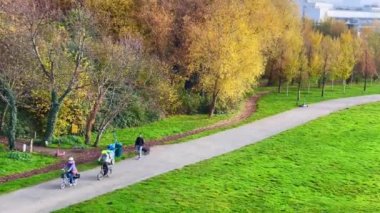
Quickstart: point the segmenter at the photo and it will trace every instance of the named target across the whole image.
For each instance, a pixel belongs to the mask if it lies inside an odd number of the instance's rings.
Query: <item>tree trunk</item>
[[[365,79],[364,84],[364,93],[366,91],[367,87],[367,74],[365,74],[364,78],[365,76],[364,81]]]
[[[275,81],[274,76],[275,76],[273,68],[273,63],[270,59],[270,61],[268,61],[268,66],[269,66],[268,68],[269,72],[268,81],[266,85],[267,86],[273,86]]]
[[[111,120],[107,122],[103,125],[100,126],[102,127],[100,127],[95,141],[93,145],[94,147],[98,147],[100,141],[103,134],[107,127],[110,123],[112,119]]]
[[[334,90],[334,80],[331,80],[331,89]]]
[[[302,84],[301,80],[299,80],[297,90],[297,104],[298,106],[300,101],[301,95],[301,82]]]
[[[10,110],[10,118],[8,128],[8,145],[10,150],[14,150],[15,148],[16,135],[17,117],[17,109],[15,97],[13,93],[9,88],[5,88],[5,94],[8,100],[8,102]]]
[[[90,112],[86,122],[85,135],[85,144],[90,144],[91,138],[91,134],[96,118],[96,116],[100,109],[100,107],[102,104],[104,96],[104,92],[101,90],[100,90],[98,95]]]
[[[354,72],[352,72],[350,80],[350,85],[352,85],[354,80]]]
[[[217,98],[217,94],[214,94],[212,98],[212,101],[210,106],[209,117],[212,117],[214,115],[216,104]]]
[[[0,122],[0,132],[2,132],[4,127],[5,119],[6,121],[6,116],[9,106],[6,102],[5,104],[6,104],[3,112],[0,119],[1,119]]]
[[[94,143],[94,147],[98,147],[98,145],[103,134],[105,130],[105,128],[101,128],[103,129],[99,129],[101,130],[99,131],[98,132],[96,139]]]
[[[289,95],[289,82],[287,82],[286,87],[286,93],[288,97]]]
[[[344,80],[342,81],[343,85],[343,92],[345,95],[346,91],[346,80]]]
[[[325,91],[326,78],[326,74],[324,73],[322,77],[322,88],[321,97],[324,97]]]
[[[48,114],[47,126],[44,138],[44,141],[46,141],[50,142],[54,134],[55,129],[58,116],[61,105],[61,103],[58,99],[56,91],[53,90],[51,93],[51,107]]]
[[[309,79],[308,82],[308,94],[310,94],[311,83]]]
[[[216,103],[218,96],[219,92],[218,90],[218,86],[219,78],[217,78],[214,83],[214,85],[212,97],[212,101],[210,107],[209,114],[209,118],[210,118],[214,115],[216,104]]]
[[[283,78],[279,77],[278,82],[278,93],[281,93],[282,79]]]

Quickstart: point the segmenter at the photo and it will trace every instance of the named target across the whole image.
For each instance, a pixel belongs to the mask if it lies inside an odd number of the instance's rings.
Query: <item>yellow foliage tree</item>
[[[316,31],[314,31],[312,26],[310,22],[306,21],[303,32],[304,38],[304,43],[305,53],[307,61],[306,65],[308,77],[308,93],[310,90],[310,81],[315,80],[319,78],[322,67],[321,43],[322,43],[323,36],[320,32]]]
[[[230,100],[236,100],[242,97],[246,91],[250,89],[262,72],[263,68],[263,58],[260,52],[260,48],[258,36],[251,29],[249,23],[249,12],[243,3],[229,0],[216,0],[213,4],[209,6],[209,13],[205,18],[205,22],[199,25],[191,27],[190,32],[192,42],[190,46],[190,52],[189,57],[191,62],[190,66],[191,70],[198,71],[200,74],[201,84],[202,88],[211,99],[209,115],[213,116],[217,101]]]
[[[79,132],[82,131],[85,123],[87,111],[88,111],[87,106],[85,102],[87,94],[85,90],[77,90],[65,99],[61,107],[59,116],[58,117],[55,130],[54,131],[54,135],[58,136],[66,134],[70,134],[70,130],[73,125],[77,126]],[[30,103],[24,106],[28,111],[32,112],[40,123],[46,124],[46,118],[50,108],[49,97],[49,92],[45,90],[40,90],[36,89],[31,92],[31,98]]]
[[[320,52],[322,60],[322,64],[321,75],[320,73],[322,86],[321,96],[324,97],[325,91],[325,87],[328,75],[331,74],[333,62],[336,58],[337,52],[339,47],[337,41],[338,43],[337,39],[333,39],[332,37],[327,35],[323,37],[321,45],[321,52]]]
[[[346,80],[352,73],[352,72],[357,60],[355,56],[355,39],[352,35],[350,31],[345,31],[347,32],[342,33],[339,39],[336,43],[336,49],[340,49],[337,53],[336,57],[332,65],[332,73],[341,79],[343,84],[343,90],[345,94],[346,88]]]
[[[123,38],[127,35],[133,34],[137,34],[138,30],[137,24],[134,18],[134,12],[136,9],[136,5],[134,0],[84,0],[85,4],[92,12],[97,19],[102,29],[102,32],[113,37],[115,39]]]

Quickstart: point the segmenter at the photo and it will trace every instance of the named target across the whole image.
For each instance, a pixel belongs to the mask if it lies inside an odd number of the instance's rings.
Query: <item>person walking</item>
[[[142,150],[144,146],[144,140],[141,133],[140,133],[138,137],[136,138],[135,145],[136,153],[137,151],[138,155],[136,159],[138,160],[140,159],[142,154]]]

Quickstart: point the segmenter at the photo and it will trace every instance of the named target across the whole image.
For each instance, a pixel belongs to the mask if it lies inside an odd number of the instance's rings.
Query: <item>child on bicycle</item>
[[[71,187],[74,183],[74,178],[78,173],[78,171],[76,167],[75,162],[73,157],[69,157],[69,158],[64,168],[66,176],[69,180],[70,185]]]

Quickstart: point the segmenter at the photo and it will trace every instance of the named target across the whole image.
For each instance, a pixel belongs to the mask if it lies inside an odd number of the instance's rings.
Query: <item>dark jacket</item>
[[[144,139],[143,138],[139,136],[139,138],[138,136],[135,142],[135,146],[143,146],[144,144]]]

